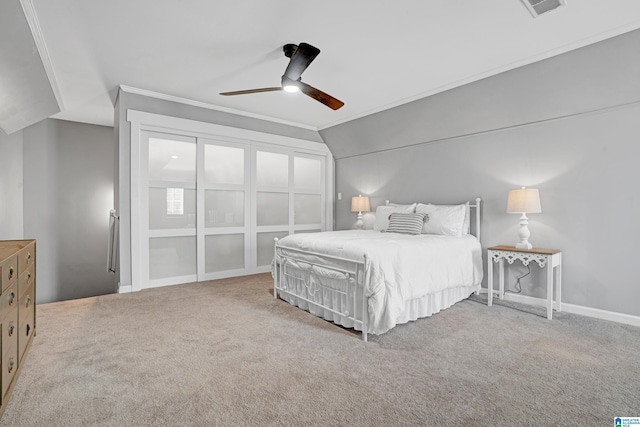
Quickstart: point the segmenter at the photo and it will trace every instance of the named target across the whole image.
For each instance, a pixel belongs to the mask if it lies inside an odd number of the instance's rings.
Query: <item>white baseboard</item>
[[[120,283],[118,283],[118,293],[128,293],[132,292],[132,286],[130,285],[123,285]]]
[[[562,311],[569,313],[582,315],[586,316],[630,325],[640,327],[640,316],[631,315],[582,306],[571,304],[563,303],[562,304]],[[505,293],[504,298],[505,300],[510,301],[538,306],[546,307],[547,301],[546,299],[510,293]],[[480,293],[487,293],[487,288],[482,288]]]

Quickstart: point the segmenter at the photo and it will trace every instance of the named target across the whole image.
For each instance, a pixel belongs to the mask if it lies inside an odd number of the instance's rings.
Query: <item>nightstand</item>
[[[502,300],[504,297],[504,282],[505,260],[511,265],[517,260],[521,261],[525,267],[531,262],[536,262],[541,269],[547,267],[547,318],[552,320],[554,273],[555,272],[556,311],[561,312],[561,267],[562,251],[554,249],[518,249],[512,246],[494,246],[487,249],[488,277],[488,305],[491,306],[493,298],[493,267],[496,262],[499,266],[499,286],[498,297]]]

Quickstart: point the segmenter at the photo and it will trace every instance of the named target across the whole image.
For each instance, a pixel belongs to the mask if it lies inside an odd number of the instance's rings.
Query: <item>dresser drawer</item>
[[[2,321],[1,327],[2,347],[2,363],[1,367],[2,371],[1,375],[2,379],[2,395],[4,396],[18,368],[18,337],[19,333],[18,322],[18,310],[15,306]]]
[[[0,270],[2,285],[2,290],[6,289],[13,281],[17,279],[18,274],[17,255],[7,259],[0,264]]]
[[[18,285],[17,281],[15,281],[5,289],[4,289],[0,295],[0,319],[4,318],[11,309],[17,308],[18,304]]]
[[[35,244],[36,243],[32,242],[29,244],[19,252],[17,261],[18,267],[18,274],[21,275],[30,267],[32,267],[35,263]]]
[[[19,282],[18,289],[18,296],[22,296],[27,289],[32,286],[35,281],[35,266],[31,265],[28,269],[20,274],[18,281]]]
[[[33,287],[31,287],[20,301],[20,306],[18,309],[18,316],[20,320],[19,324],[20,328],[18,332],[18,353],[21,363],[28,345],[35,333],[36,319],[36,314],[35,305],[33,299]]]
[[[32,314],[35,310],[34,285],[30,285],[19,298],[18,309],[18,316],[21,323],[25,319],[28,314]]]

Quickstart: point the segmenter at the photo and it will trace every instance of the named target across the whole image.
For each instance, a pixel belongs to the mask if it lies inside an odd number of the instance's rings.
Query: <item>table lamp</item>
[[[519,234],[519,242],[514,246],[519,249],[532,249],[532,245],[528,240],[530,236],[530,232],[528,226],[528,222],[527,213],[541,213],[541,207],[538,189],[532,189],[523,187],[519,189],[510,190],[508,196],[507,213],[521,213]]]
[[[356,228],[360,229],[363,228],[363,217],[362,212],[370,212],[370,203],[368,197],[360,195],[356,197],[352,197],[351,206],[351,212],[358,212],[357,217]]]

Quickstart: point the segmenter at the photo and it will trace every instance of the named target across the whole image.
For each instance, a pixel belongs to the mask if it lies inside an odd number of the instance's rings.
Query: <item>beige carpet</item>
[[[234,426],[255,425],[436,426],[609,426],[615,416],[640,416],[640,329],[560,312],[550,321],[532,311],[498,305],[491,307],[470,299],[427,319],[400,326],[364,344],[358,334],[315,317],[280,300],[273,300],[270,274],[168,287],[128,294],[111,295],[37,306],[37,333],[0,426]]]

